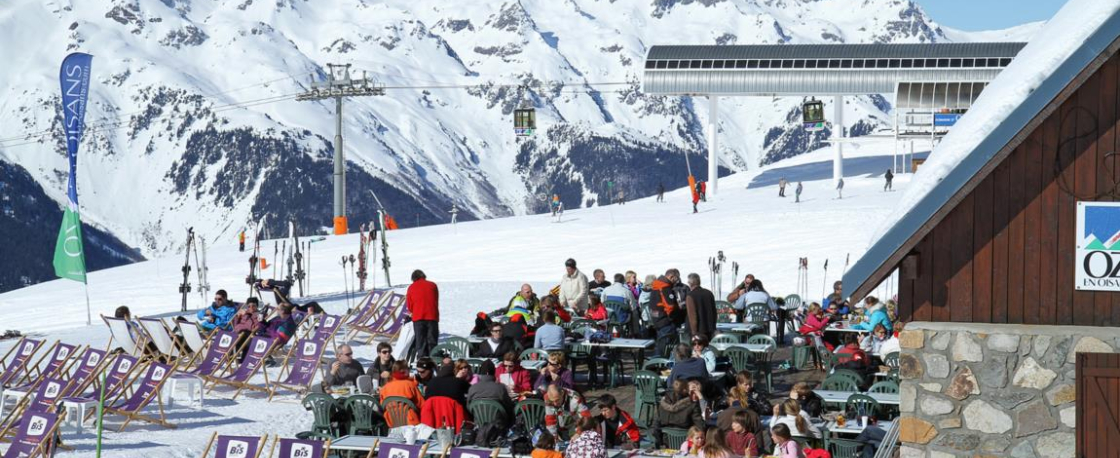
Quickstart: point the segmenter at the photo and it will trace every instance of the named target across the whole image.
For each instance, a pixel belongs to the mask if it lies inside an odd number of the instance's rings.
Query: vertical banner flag
[[[86,283],[86,270],[83,247],[76,184],[77,153],[84,126],[84,118],[88,97],[92,56],[84,53],[72,53],[64,59],[60,72],[64,125],[69,165],[68,200],[63,216],[53,261],[56,276]]]

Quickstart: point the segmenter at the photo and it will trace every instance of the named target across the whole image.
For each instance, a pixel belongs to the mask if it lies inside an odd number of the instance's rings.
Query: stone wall
[[[1120,328],[1110,328],[913,322],[900,334],[901,418],[901,458],[987,457],[1075,457],[1075,401],[1076,397],[1075,354],[1081,352],[1115,352],[1120,346]]]

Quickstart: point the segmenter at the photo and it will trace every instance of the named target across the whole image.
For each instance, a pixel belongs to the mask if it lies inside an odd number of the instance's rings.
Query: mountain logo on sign
[[[1086,250],[1120,250],[1120,207],[1108,206],[1086,206],[1084,210],[1084,223],[1083,244]]]

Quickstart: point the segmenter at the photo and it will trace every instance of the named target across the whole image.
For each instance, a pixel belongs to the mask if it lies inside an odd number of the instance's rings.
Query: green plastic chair
[[[389,396],[383,402],[383,414],[391,426],[395,427],[408,425],[409,419],[409,411],[419,416],[419,411],[416,405],[409,399],[397,396]]]
[[[796,294],[790,294],[784,298],[786,309],[790,310],[794,310],[800,308],[802,304],[802,300],[800,296]]]
[[[821,346],[817,348],[818,356],[826,373],[830,372],[839,362],[839,355],[827,349],[827,347]]]
[[[769,321],[769,316],[770,310],[768,305],[761,303],[753,303],[747,305],[745,309],[745,315],[743,316],[750,318],[749,322],[763,326],[765,328]]]
[[[526,349],[520,353],[520,361],[546,361],[549,355],[547,351],[540,349],[530,348]]]
[[[659,390],[664,385],[658,373],[646,370],[636,371],[634,376],[634,380],[636,392],[635,399],[635,407],[634,411],[637,415],[636,421],[645,427],[650,427],[657,412],[657,405],[659,401]]]
[[[751,335],[747,340],[747,344],[761,344],[768,345],[768,351],[771,352],[775,351],[777,348],[777,341],[768,335],[763,334]]]
[[[478,358],[469,358],[465,360],[470,365],[472,372],[476,374],[480,372],[481,365],[487,360]]]
[[[433,359],[438,361],[438,358],[448,357],[454,360],[468,357],[467,353],[460,349],[456,346],[448,344],[440,344],[433,347],[430,352],[430,355]]]
[[[302,404],[305,409],[312,412],[313,416],[313,421],[310,433],[314,434],[325,435],[332,438],[337,438],[338,434],[331,422],[332,415],[338,408],[336,400],[330,395],[323,393],[310,393],[302,399]]]
[[[866,443],[862,441],[848,439],[832,438],[826,439],[827,445],[827,449],[833,458],[860,458],[862,455],[862,450]]]
[[[772,384],[773,375],[772,360],[777,348],[777,344],[775,340],[768,335],[759,334],[750,336],[747,341],[748,344],[762,345],[767,345],[767,352],[750,352],[750,369],[759,377],[764,377],[766,382],[767,391],[773,391]]]
[[[850,379],[858,387],[865,386],[865,380],[862,375],[856,372],[849,369],[836,369],[827,377],[844,377]]]
[[[592,320],[581,318],[575,319],[570,322],[568,329],[573,330],[583,327],[597,328],[598,323]]]
[[[688,430],[680,428],[663,428],[661,430],[665,446],[670,449],[679,450],[682,444],[687,440]]]
[[[863,412],[864,415],[878,415],[880,412],[880,404],[873,398],[864,394],[857,393],[850,395],[846,403],[845,410],[853,412]]]
[[[891,380],[883,380],[872,385],[868,391],[872,393],[897,394],[899,393],[899,385]]]
[[[711,343],[720,343],[737,344],[742,342],[742,341],[739,335],[731,333],[722,333],[716,335],[711,339]]]
[[[893,352],[886,354],[883,358],[884,365],[885,365],[893,369],[899,368],[899,352]]]
[[[628,304],[616,301],[605,301],[603,304],[608,311],[608,324],[611,326],[618,326],[621,330],[628,329],[627,323],[621,322],[620,315],[622,310],[628,307]]]
[[[450,336],[444,340],[439,344],[444,345],[450,345],[460,349],[461,353],[464,358],[470,355],[471,351],[471,344],[469,340],[465,338],[457,336]]]
[[[853,393],[858,392],[858,385],[850,379],[845,377],[828,376],[821,384],[820,389],[828,391],[850,392]]]
[[[545,420],[546,412],[546,406],[544,401],[540,399],[534,399],[530,398],[517,403],[515,409],[516,415],[521,417],[523,424],[528,425],[543,425]]]
[[[490,400],[476,400],[469,404],[468,409],[475,423],[479,425],[488,424],[496,424],[500,417],[504,411],[504,407],[498,401]]]
[[[571,370],[575,373],[580,364],[587,366],[588,382],[589,386],[594,386],[598,381],[597,370],[595,374],[591,372],[591,367],[596,363],[596,359],[593,355],[593,347],[586,342],[581,340],[574,343],[570,348],[567,357]]]
[[[752,352],[744,348],[738,347],[732,347],[722,352],[724,356],[730,359],[734,372],[738,372],[744,370],[750,370],[752,367],[753,357]]]
[[[654,354],[663,357],[667,357],[672,354],[672,351],[681,341],[679,336],[676,332],[658,337],[655,341],[654,350]]]
[[[345,408],[350,414],[351,419],[348,434],[353,435],[376,435],[379,425],[375,425],[374,418],[379,406],[378,400],[372,396],[363,394],[357,394],[349,397],[344,401]]]
[[[664,370],[670,368],[671,364],[671,360],[664,358],[652,358],[647,360],[642,364],[642,369],[646,371],[651,371],[657,373],[659,373]]]

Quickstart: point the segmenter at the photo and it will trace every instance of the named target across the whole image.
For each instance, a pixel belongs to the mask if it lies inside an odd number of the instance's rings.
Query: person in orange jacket
[[[393,363],[391,374],[391,380],[380,388],[380,398],[383,403],[388,397],[395,396],[402,397],[408,399],[417,407],[417,411],[410,411],[408,414],[408,425],[416,425],[420,423],[419,413],[423,406],[424,398],[420,391],[417,381],[409,376],[409,367],[407,362],[399,360]],[[386,421],[390,427],[402,426],[404,425],[394,425],[387,414]]]

